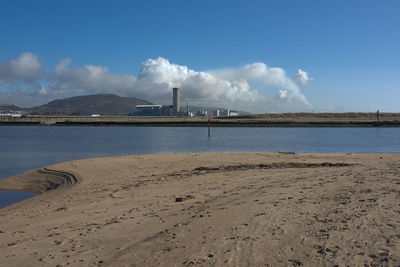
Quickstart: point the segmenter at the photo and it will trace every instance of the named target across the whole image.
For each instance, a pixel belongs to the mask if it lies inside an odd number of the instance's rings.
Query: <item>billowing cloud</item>
[[[248,64],[241,68],[232,69],[227,69],[212,71],[219,77],[230,80],[233,79],[242,79],[250,83],[251,82],[273,87],[278,88],[278,94],[280,99],[286,99],[289,101],[293,99],[297,99],[299,103],[304,107],[311,107],[311,106],[307,99],[301,92],[299,87],[292,79],[288,77],[286,73],[282,68],[274,67],[268,67],[265,63],[257,62],[258,63]]]
[[[31,88],[28,88],[30,99],[35,98],[46,101],[58,98],[97,93],[113,93],[125,96],[133,96],[160,103],[171,103],[172,87],[181,87],[181,101],[189,100],[191,104],[215,106],[248,110],[254,112],[262,112],[266,110],[285,111],[279,110],[279,106],[291,107],[295,110],[303,110],[311,107],[305,96],[301,93],[299,85],[287,75],[283,68],[270,67],[260,62],[249,64],[239,68],[234,68],[204,71],[197,71],[181,65],[175,64],[164,58],[148,59],[141,64],[141,69],[137,76],[131,75],[119,75],[110,73],[108,67],[95,65],[73,66],[70,58],[63,59],[48,73],[44,73],[44,66],[36,55],[29,53],[24,53],[15,59],[5,62],[0,62],[0,92],[5,85],[17,80],[32,84]],[[276,98],[269,98],[260,91],[268,90],[276,91]],[[295,77],[296,80],[305,77],[310,80],[307,72],[299,70]],[[33,84],[39,79],[45,80],[44,85],[39,83]],[[24,90],[18,90],[18,97],[24,94]],[[0,102],[4,95],[0,93]],[[11,92],[7,92],[8,100]],[[281,105],[286,101],[286,105]]]
[[[298,71],[296,75],[295,76],[296,81],[302,85],[304,86],[305,85],[310,81],[314,79],[313,78],[309,76],[309,73],[301,69],[298,69]]]
[[[287,99],[289,95],[289,94],[288,90],[282,90],[282,89],[278,91],[276,96],[278,97],[276,98],[283,99]]]
[[[172,64],[166,59],[160,57],[156,59],[150,59],[142,63],[141,70],[138,76],[138,86],[142,86],[151,89],[152,85],[156,84],[158,89],[157,94],[167,95],[171,95],[171,88],[176,87],[182,88],[182,94],[187,98],[193,99],[216,100],[234,101],[240,99],[244,101],[249,101],[257,99],[258,95],[258,91],[250,90],[250,87],[246,81],[242,79],[234,80],[230,80],[222,79],[208,72],[201,72],[192,70],[185,66]]]
[[[283,69],[275,67],[268,67],[266,64],[258,62],[259,63],[248,64],[241,68],[235,68],[218,70],[212,71],[216,76],[226,79],[243,79],[247,81],[258,81],[268,85],[271,85],[283,88],[286,88],[290,90],[294,90],[298,89],[295,83],[288,77]]]
[[[72,60],[67,58],[60,61],[53,69],[53,73],[50,74],[50,78],[49,89],[57,93],[68,93],[68,92],[77,94],[88,93],[93,93],[105,91],[109,91],[126,89],[127,90],[135,88],[136,81],[136,77],[124,75],[113,75],[109,73],[108,67],[91,65],[86,65],[82,67],[70,67]]]
[[[22,54],[16,58],[9,61],[4,62],[0,61],[0,85],[10,81],[11,80],[19,80],[25,82],[32,82],[44,76],[44,64],[40,60],[37,55],[27,52]]]
[[[46,95],[47,93],[47,89],[44,87],[42,85],[38,92],[40,95]]]
[[[64,72],[68,70],[68,66],[71,64],[72,60],[73,59],[67,58],[66,58],[62,60],[53,68],[53,71],[55,75],[60,75]]]

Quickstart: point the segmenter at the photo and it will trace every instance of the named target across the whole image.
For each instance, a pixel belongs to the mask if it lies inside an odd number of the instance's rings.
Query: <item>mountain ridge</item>
[[[151,102],[133,97],[123,97],[113,94],[94,94],[92,95],[84,95],[52,100],[48,103],[40,106],[36,106],[28,108],[22,108],[12,104],[0,104],[0,110],[11,111],[21,111],[33,114],[52,114],[75,115],[89,115],[93,114],[110,115],[131,115],[135,110],[137,105],[153,104]]]
[[[70,115],[88,115],[92,114],[111,115],[128,115],[133,113],[136,109],[136,105],[151,104],[151,102],[133,97],[123,97],[113,94],[95,94],[93,95],[75,96],[73,97],[58,99],[51,101],[47,104],[27,109],[32,113],[39,113],[43,114],[54,113],[60,113]]]

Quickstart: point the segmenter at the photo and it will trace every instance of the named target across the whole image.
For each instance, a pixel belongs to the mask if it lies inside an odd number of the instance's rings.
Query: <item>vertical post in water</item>
[[[379,126],[379,119],[380,113],[379,115],[379,110],[377,110],[377,126]]]
[[[210,118],[208,118],[208,137],[210,140],[210,131],[211,123]]]

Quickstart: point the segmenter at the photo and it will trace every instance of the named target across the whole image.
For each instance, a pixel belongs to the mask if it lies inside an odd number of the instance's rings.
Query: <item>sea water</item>
[[[211,129],[211,139],[208,138],[208,131],[206,127],[94,127],[48,126],[0,126],[0,179],[8,177],[56,163],[86,158],[123,155],[162,153],[222,152],[270,152],[347,153],[400,153],[400,128],[283,128],[253,127],[249,128],[229,127],[216,127]],[[0,208],[32,196],[30,193],[0,191]]]

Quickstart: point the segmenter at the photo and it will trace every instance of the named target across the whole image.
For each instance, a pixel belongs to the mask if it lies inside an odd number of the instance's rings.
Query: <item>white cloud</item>
[[[225,69],[212,71],[216,76],[226,79],[236,79],[238,78],[243,79],[250,83],[253,82],[258,83],[262,83],[263,85],[272,86],[278,88],[277,94],[280,99],[285,99],[289,100],[293,99],[297,99],[298,101],[299,108],[308,108],[312,106],[308,101],[306,97],[302,94],[299,87],[291,78],[287,76],[286,72],[282,68],[274,67],[268,67],[265,63],[257,62],[259,63],[248,64],[241,68],[233,69]]]
[[[296,81],[302,85],[305,86],[309,81],[313,80],[313,78],[309,76],[309,73],[305,71],[301,70],[303,69],[298,69],[298,71],[296,75],[295,76]]]
[[[91,94],[99,92],[117,92],[121,90],[130,90],[135,87],[137,77],[124,75],[114,75],[109,73],[108,67],[103,66],[87,65],[80,67],[69,67],[73,60],[67,58],[60,61],[53,69],[53,73],[50,74],[49,90],[59,94]]]
[[[216,75],[222,78],[229,79],[244,79],[248,81],[256,81],[261,82],[267,85],[271,85],[279,87],[286,88],[290,90],[296,90],[297,88],[296,84],[287,76],[285,71],[281,68],[273,67],[269,67],[263,63],[258,62],[256,63],[248,64],[241,68],[236,68],[217,70],[213,71]]]
[[[27,52],[22,54],[16,58],[9,61],[4,62],[0,61],[0,81],[5,83],[11,80],[20,80],[24,82],[33,82],[44,75],[44,64],[40,60],[37,55]]]
[[[172,64],[166,59],[160,57],[156,59],[150,59],[142,63],[141,70],[138,77],[138,86],[144,86],[151,90],[151,85],[156,84],[159,91],[154,93],[167,95],[171,95],[171,88],[176,87],[180,87],[184,97],[192,99],[215,100],[233,101],[237,100],[250,101],[256,99],[258,96],[258,92],[250,89],[248,84],[244,79],[236,80],[227,80],[219,78],[212,74],[207,72],[201,72],[192,70],[185,66]]]
[[[277,98],[282,99],[287,99],[289,96],[289,92],[286,90],[282,90],[282,89],[278,91],[277,94]]]
[[[47,93],[47,89],[44,87],[42,85],[38,92],[40,95],[46,95]]]
[[[62,72],[66,71],[69,65],[71,64],[72,60],[73,59],[67,58],[66,58],[62,60],[53,68],[53,71],[56,75],[60,75]]]
[[[30,100],[36,93],[36,97],[47,101],[57,98],[99,93],[113,93],[125,96],[133,96],[156,102],[171,103],[172,87],[181,87],[181,101],[189,100],[192,104],[216,106],[248,110],[254,112],[263,112],[267,110],[283,111],[280,106],[287,108],[290,103],[292,109],[299,110],[309,109],[310,105],[307,99],[301,92],[295,81],[288,77],[286,73],[282,68],[270,67],[263,63],[259,62],[246,65],[240,68],[233,68],[208,71],[196,71],[184,66],[171,63],[165,58],[148,59],[141,64],[141,70],[137,76],[129,75],[118,75],[109,73],[108,67],[95,65],[71,66],[72,60],[68,58],[61,60],[50,73],[44,73],[44,66],[36,55],[29,53],[25,53],[16,58],[4,63],[0,62],[0,82],[8,83],[14,80],[28,81],[32,83],[30,94]],[[251,85],[256,83],[258,88],[264,90],[264,86],[277,91],[277,97],[269,99]],[[307,72],[299,70],[295,78],[310,79]],[[47,88],[34,83],[38,79],[46,79]],[[283,106],[284,101],[288,102]]]

